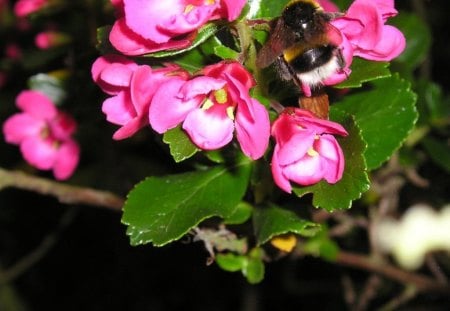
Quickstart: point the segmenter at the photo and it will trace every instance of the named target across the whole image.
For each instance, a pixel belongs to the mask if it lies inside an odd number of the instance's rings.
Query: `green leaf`
[[[64,89],[63,82],[59,79],[53,76],[47,74],[41,73],[30,77],[28,81],[29,88],[34,90],[39,91],[44,94],[51,99],[54,104],[58,106],[66,99],[67,95]]]
[[[191,157],[199,150],[192,142],[184,130],[179,126],[166,132],[163,137],[163,141],[167,144],[169,144],[170,152],[174,160],[178,163]]]
[[[250,8],[246,18],[253,19],[268,18],[272,18],[280,16],[282,11],[285,6],[290,0],[280,0],[276,1],[270,0],[250,0],[248,1]]]
[[[198,48],[186,52],[171,59],[171,61],[179,65],[183,68],[191,73],[195,73],[204,67],[206,63],[206,60],[204,56],[199,50]]]
[[[247,281],[251,284],[256,284],[262,281],[264,277],[265,269],[263,261],[263,251],[259,248],[254,248],[250,253],[247,260],[245,265],[243,266],[242,271],[243,275],[247,278]]]
[[[313,256],[320,257],[326,260],[331,261],[335,260],[339,252],[339,247],[334,241],[329,238],[328,231],[325,227],[321,232],[310,239],[304,244],[302,246],[302,250],[305,254],[309,254]]]
[[[275,236],[287,233],[295,233],[302,236],[307,236],[309,237],[315,235],[320,229],[320,225],[300,218],[293,212],[273,205],[269,207],[260,207],[255,209],[253,217],[253,222],[257,244],[260,245],[265,243]]]
[[[234,224],[241,224],[245,222],[251,217],[253,210],[253,206],[246,202],[239,202],[232,214],[227,218],[225,219],[224,223],[229,225]]]
[[[362,137],[367,144],[367,149],[364,155],[365,156],[368,169],[372,170],[377,168],[391,156],[395,150],[399,148],[413,128],[418,116],[415,106],[416,99],[416,95],[411,91],[409,82],[401,79],[397,74],[391,77],[379,80],[373,82],[374,88],[369,91],[347,96],[340,102],[333,105],[333,109],[338,110],[354,115],[356,123],[361,130]]]
[[[354,57],[351,67],[352,72],[346,80],[339,84],[334,86],[336,88],[357,88],[362,86],[362,83],[391,76],[391,74],[388,68],[389,64],[388,62],[383,62],[369,61],[358,57]]]
[[[247,257],[244,255],[237,255],[232,253],[228,253],[226,254],[217,254],[215,258],[215,260],[219,267],[224,270],[230,272],[234,272],[241,271],[245,264],[246,266]]]
[[[444,141],[440,141],[431,137],[427,137],[422,142],[430,157],[435,163],[445,170],[450,173],[450,148],[448,144]]]
[[[406,38],[406,48],[394,61],[401,63],[403,67],[407,68],[410,71],[419,66],[424,61],[427,56],[431,46],[433,36],[427,24],[422,21],[416,14],[407,13],[402,11],[399,15],[392,19],[392,24],[400,29]]]
[[[213,23],[208,23],[198,30],[198,32],[194,40],[190,46],[186,48],[177,50],[168,50],[151,53],[146,54],[145,57],[152,57],[157,58],[168,57],[178,55],[186,52],[191,50],[195,48],[207,40],[217,32],[220,28],[217,24]]]
[[[123,212],[122,222],[128,226],[127,233],[130,237],[130,241],[132,245],[152,243],[156,246],[162,246],[180,238],[203,220],[215,216],[226,218],[230,217],[246,191],[249,179],[251,166],[248,159],[244,159],[232,166],[220,166],[204,171],[199,171],[160,177],[151,177],[138,184],[129,194]]]
[[[331,109],[331,119],[343,125],[350,135],[342,138],[337,137],[339,143],[343,151],[345,159],[345,167],[342,179],[335,184],[329,184],[325,180],[313,185],[301,187],[299,186],[294,187],[294,191],[297,195],[302,196],[308,193],[313,193],[313,200],[312,202],[315,207],[321,207],[331,211],[350,208],[353,200],[360,198],[363,193],[368,190],[370,185],[367,174],[365,161],[363,155],[366,145],[362,138],[359,130],[353,120],[344,113],[340,113]]]
[[[222,254],[217,254],[216,258],[216,262],[220,268],[226,271],[230,272],[234,272],[241,271],[242,273],[250,284],[256,284],[262,281],[264,277],[265,267],[264,268],[263,258],[264,252],[259,248],[253,248],[248,255],[237,255],[232,253]]]

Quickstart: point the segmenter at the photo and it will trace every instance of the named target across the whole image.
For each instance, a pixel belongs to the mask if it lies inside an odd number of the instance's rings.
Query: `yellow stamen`
[[[213,5],[215,2],[215,0],[206,0],[205,3],[207,5]]]
[[[212,107],[214,104],[210,99],[206,99],[203,104],[202,107],[203,110],[206,110]]]
[[[222,104],[223,104],[227,102],[227,93],[225,89],[221,88],[221,89],[215,91],[214,94],[215,99],[217,103]]]
[[[184,14],[187,14],[192,11],[195,7],[194,5],[190,4],[189,4],[185,7]]]
[[[235,118],[234,113],[234,107],[230,106],[226,108],[226,112],[228,117],[232,120],[236,119]]]
[[[307,152],[308,155],[312,157],[318,156],[319,154],[318,152],[311,147],[310,147],[308,151]]]

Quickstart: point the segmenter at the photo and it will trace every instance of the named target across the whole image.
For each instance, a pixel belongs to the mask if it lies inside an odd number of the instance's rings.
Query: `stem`
[[[444,292],[450,294],[450,287],[446,284],[441,284],[434,279],[423,275],[402,270],[392,265],[375,261],[366,256],[343,251],[340,251],[336,259],[336,262],[343,265],[378,273],[386,277],[404,284],[412,284],[419,292],[428,292],[433,291]]]
[[[10,187],[26,190],[45,195],[55,196],[61,203],[70,204],[82,204],[91,206],[102,207],[117,211],[120,211],[124,203],[124,200],[112,193],[83,187],[69,185],[43,178],[32,176],[19,171],[8,171],[0,168],[0,189]]]

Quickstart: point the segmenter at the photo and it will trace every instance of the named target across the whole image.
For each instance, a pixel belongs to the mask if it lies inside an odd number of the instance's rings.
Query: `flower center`
[[[220,104],[224,104],[226,103],[228,99],[226,90],[223,88],[220,89],[215,91],[214,92],[214,97],[217,103]]]
[[[188,14],[189,13],[195,8],[198,6],[205,5],[211,5],[215,4],[215,0],[206,0],[202,1],[194,1],[199,3],[191,4],[187,4],[184,11],[184,14]]]
[[[310,147],[307,152],[308,155],[312,157],[320,156],[319,155],[319,154],[315,149],[314,151],[313,147]]]

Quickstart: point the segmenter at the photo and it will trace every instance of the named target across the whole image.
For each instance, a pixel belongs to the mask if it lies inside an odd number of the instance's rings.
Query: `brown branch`
[[[450,294],[450,287],[446,284],[441,284],[434,279],[430,277],[415,273],[403,270],[389,264],[378,262],[366,256],[343,251],[340,251],[336,259],[336,262],[342,265],[374,272],[401,283],[413,285],[419,292],[428,292],[432,291],[443,292]]]
[[[10,187],[31,191],[44,195],[48,195],[56,197],[61,203],[70,204],[81,204],[98,207],[103,207],[117,211],[121,210],[124,203],[124,200],[112,193],[83,187],[69,185],[43,178],[32,176],[19,171],[8,171],[0,168],[0,189]]]

